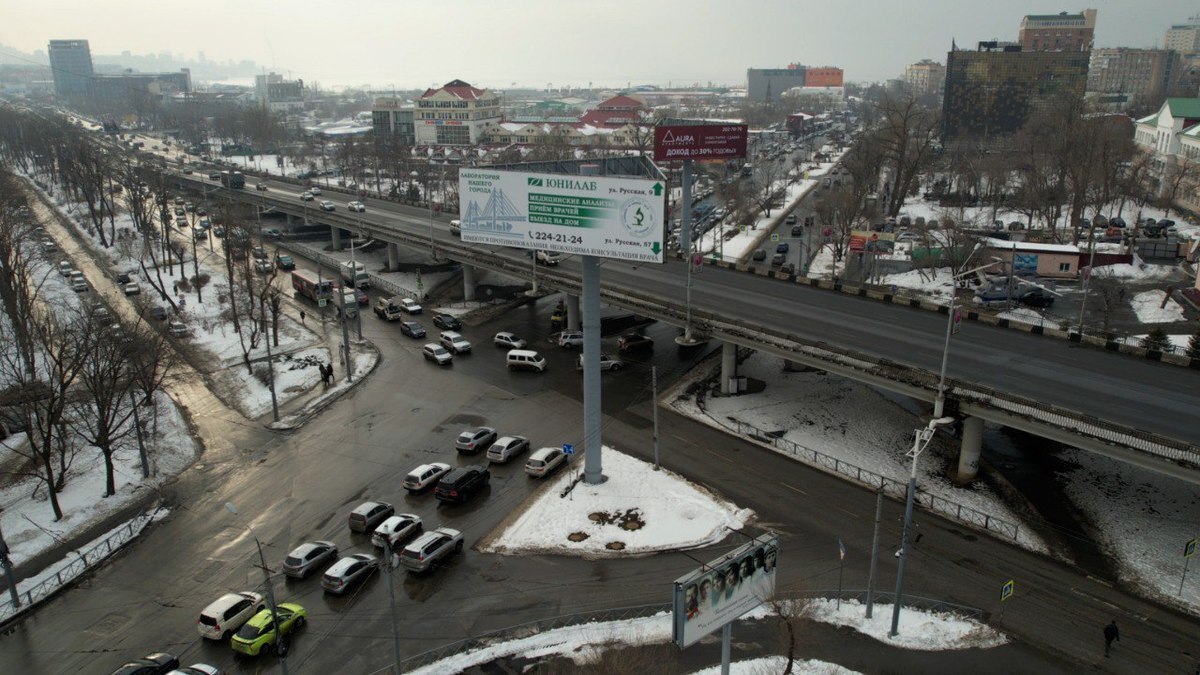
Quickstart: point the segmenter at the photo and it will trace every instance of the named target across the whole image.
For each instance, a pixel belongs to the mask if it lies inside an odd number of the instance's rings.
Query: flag
[[[846,549],[841,539],[839,537],[838,541],[839,559],[843,561],[846,555]]]

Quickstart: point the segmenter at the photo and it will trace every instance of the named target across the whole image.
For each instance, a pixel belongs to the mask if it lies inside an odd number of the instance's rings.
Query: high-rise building
[[[285,80],[283,76],[270,71],[270,73],[255,76],[255,95],[260,105],[276,110],[302,109],[304,105],[304,84],[302,79],[290,80]]]
[[[395,137],[400,144],[410,146],[415,144],[414,126],[414,106],[405,103],[402,99],[395,97],[384,97],[376,99],[371,110],[373,132],[376,137]]]
[[[48,47],[50,64],[56,93],[61,96],[86,96],[91,94],[94,73],[88,40],[50,40]]]
[[[1200,52],[1200,14],[1189,18],[1188,23],[1172,25],[1165,33],[1163,44],[1164,48],[1183,53]]]
[[[793,64],[786,68],[768,69],[759,69],[751,68],[747,70],[748,87],[747,92],[747,100],[756,103],[767,103],[779,101],[781,94],[795,87],[803,87],[806,83],[806,67]]]
[[[1115,105],[1118,110],[1121,106],[1150,105],[1157,107],[1182,76],[1182,61],[1177,51],[1165,49],[1137,49],[1120,47],[1094,49],[1091,53],[1087,89],[1088,95],[1097,95],[1103,102]]]
[[[946,68],[942,64],[928,59],[925,59],[917,63],[906,66],[905,79],[909,92],[918,97],[933,94],[940,94],[944,88]]]
[[[453,80],[440,88],[427,90],[416,102],[416,112],[414,116],[414,132],[416,145],[474,145],[481,142],[489,130],[503,121],[499,95],[493,92],[476,88],[461,80]]]
[[[953,50],[948,52],[943,107],[943,138],[948,141],[964,137],[973,137],[993,141],[1021,130],[1033,113],[1065,100],[1082,98],[1087,83],[1089,56],[1088,52],[1066,51],[1022,51],[1021,46],[1012,43],[980,42],[977,50]]]
[[[1078,14],[1061,13],[1056,15],[1027,15],[1021,21],[1018,40],[1024,51],[1091,51],[1093,43],[1097,11],[1093,9],[1086,9]]]

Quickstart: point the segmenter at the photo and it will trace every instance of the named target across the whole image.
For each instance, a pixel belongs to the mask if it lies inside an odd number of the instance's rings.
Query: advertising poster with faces
[[[683,646],[690,644],[741,616],[773,596],[778,552],[778,541],[774,536],[764,535],[755,541],[725,556],[676,582],[675,613],[676,642]]]

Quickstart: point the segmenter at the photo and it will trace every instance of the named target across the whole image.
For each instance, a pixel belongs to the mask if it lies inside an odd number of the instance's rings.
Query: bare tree
[[[105,461],[105,498],[116,493],[114,455],[121,443],[135,432],[135,426],[130,423],[135,409],[134,386],[129,368],[130,356],[141,348],[137,340],[106,320],[107,313],[93,310],[85,315],[86,323],[98,337],[87,344],[88,352],[79,369],[79,383],[80,399],[73,408],[70,425],[77,437],[86,443],[99,449]]]
[[[933,147],[940,131],[940,116],[939,111],[922,106],[916,98],[885,95],[879,104],[880,123],[863,142],[878,144],[890,172],[884,212],[890,216],[897,216],[903,205],[906,197],[913,188],[919,175],[923,172],[931,158]]]

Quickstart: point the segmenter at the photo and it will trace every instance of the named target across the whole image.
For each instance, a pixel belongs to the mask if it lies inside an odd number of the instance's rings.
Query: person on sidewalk
[[[1105,640],[1105,657],[1109,657],[1113,641],[1120,641],[1118,628],[1114,619],[1104,628],[1103,632]]]
[[[300,316],[302,323],[302,325],[305,325],[306,314],[302,309],[300,312]]]

